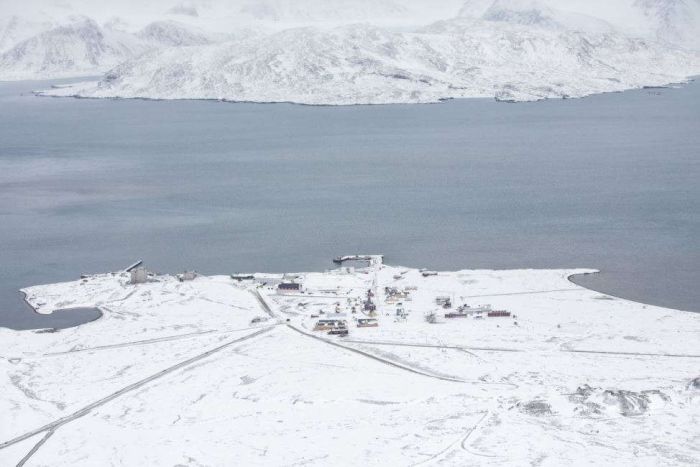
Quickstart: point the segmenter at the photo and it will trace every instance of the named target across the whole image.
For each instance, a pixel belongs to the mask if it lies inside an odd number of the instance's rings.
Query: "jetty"
[[[339,256],[333,259],[334,264],[342,264],[347,261],[367,261],[370,266],[380,265],[383,264],[384,255],[348,255],[344,256]]]

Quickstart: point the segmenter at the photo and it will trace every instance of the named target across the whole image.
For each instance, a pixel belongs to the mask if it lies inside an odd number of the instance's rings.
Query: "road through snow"
[[[240,338],[234,339],[224,344],[197,355],[193,357],[169,367],[159,372],[139,381],[129,385],[111,394],[94,402],[67,416],[54,421],[41,427],[9,440],[0,443],[0,450],[41,433],[48,431],[52,432],[64,425],[70,422],[86,415],[94,409],[99,407],[127,393],[140,388],[153,381],[185,367],[227,348],[233,345],[256,337],[272,330],[274,327],[267,327]]]

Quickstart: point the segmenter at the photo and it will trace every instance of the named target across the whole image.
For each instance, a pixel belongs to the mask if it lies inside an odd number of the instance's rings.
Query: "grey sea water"
[[[195,101],[91,100],[40,98],[29,93],[51,82],[0,83],[0,326],[23,328],[72,325],[88,317],[80,312],[47,318],[35,314],[22,302],[19,287],[78,278],[79,274],[117,270],[142,257],[156,271],[173,272],[194,268],[204,273],[323,270],[334,255],[359,252],[384,253],[388,263],[435,269],[595,267],[603,273],[577,279],[581,285],[629,299],[700,312],[700,84],[694,83],[675,89],[649,89],[570,100],[505,105],[488,99],[459,100],[437,105],[314,107],[285,104],[258,105]]]

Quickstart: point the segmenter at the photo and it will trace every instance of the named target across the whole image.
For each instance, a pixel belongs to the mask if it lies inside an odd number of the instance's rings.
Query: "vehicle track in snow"
[[[33,447],[18,463],[15,467],[21,467],[25,465],[25,464],[54,433],[54,429],[50,429],[46,433]]]
[[[304,336],[317,340],[326,344],[352,352],[393,367],[419,375],[450,382],[461,383],[472,383],[472,382],[453,377],[433,374],[377,356],[365,351],[347,346],[341,344],[306,332],[290,324],[286,324],[288,328]]]
[[[287,322],[286,324],[288,328],[304,336],[311,338],[329,345],[355,353],[379,362],[389,366],[423,376],[450,382],[468,383],[460,379],[434,374],[432,374],[385,359],[364,351],[343,345],[339,343],[314,335]],[[267,314],[276,319],[278,318],[269,306],[258,290],[253,292],[264,310]]]
[[[465,447],[465,444],[468,439],[475,431],[480,425],[483,421],[490,413],[488,410],[484,412],[478,412],[483,414],[481,418],[468,430],[466,434],[462,436],[437,453],[428,458],[414,464],[410,467],[421,465],[437,461],[440,457],[451,451],[453,447],[459,443],[461,449],[471,454],[474,454]]]
[[[478,295],[470,295],[462,296],[465,298],[473,298],[490,297],[505,296],[522,295],[539,294],[557,292],[571,292],[576,291],[580,292],[582,288],[569,288],[565,289],[558,289],[535,291],[527,291],[517,292],[501,293]]]
[[[589,350],[565,349],[560,349],[561,352],[573,353],[596,354],[607,355],[630,356],[644,356],[659,357],[682,358],[700,358],[700,355],[688,354],[678,354],[656,353],[631,352],[617,351]]]
[[[234,332],[243,331],[254,329],[260,329],[260,327],[246,327],[248,328],[243,328],[220,331],[218,330],[210,330],[200,331],[156,338],[112,344],[90,347],[76,349],[64,351],[47,353],[43,356],[57,356],[80,352],[96,351],[105,350],[157,343],[196,337],[211,334],[226,334]]]
[[[487,457],[494,458],[498,456],[488,454],[480,453],[475,452],[469,449],[466,444],[468,440],[472,435],[480,426],[486,418],[488,416],[492,413],[487,410],[481,418],[468,432],[461,442],[460,445],[463,450],[473,455],[481,457]]]
[[[421,369],[401,364],[391,360],[383,358],[368,352],[355,348],[315,335],[287,322],[286,324],[288,328],[302,335],[335,347],[349,351],[392,367],[423,376],[448,382],[469,384],[506,386],[515,388],[519,387],[513,383],[492,383],[480,381],[471,381],[462,379],[455,377],[429,373]],[[256,297],[265,311],[272,317],[276,319],[278,318],[266,302],[258,290],[252,292]]]
[[[49,431],[54,431],[68,423],[84,416],[96,409],[119,397],[142,387],[160,378],[192,364],[209,356],[233,345],[256,337],[272,330],[275,326],[269,326],[258,331],[236,339],[231,340],[221,345],[164,369],[148,377],[127,386],[103,398],[99,399],[69,415],[65,416],[43,426],[11,439],[0,443],[0,449],[10,446],[44,432]]]
[[[410,343],[383,341],[355,340],[346,340],[346,342],[355,343],[377,345],[398,346],[432,348],[462,350],[476,357],[479,356],[469,351],[473,350],[503,352],[523,352],[519,349],[491,347],[482,347],[443,345],[432,344]]]

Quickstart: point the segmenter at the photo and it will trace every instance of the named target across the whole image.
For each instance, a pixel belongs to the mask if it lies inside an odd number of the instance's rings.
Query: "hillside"
[[[428,1],[302,0],[279,0],[251,1],[239,0],[232,2],[153,3],[141,9],[129,3],[97,10],[96,5],[74,1],[62,10],[43,7],[42,22],[24,20],[33,2],[0,25],[0,80],[33,79],[106,74],[100,81],[46,91],[46,95],[170,99],[192,98],[263,102],[286,101],[309,104],[349,104],[434,102],[457,97],[491,97],[511,101],[572,97],[682,81],[700,72],[700,53],[698,49],[700,0],[626,0],[611,6],[608,1],[488,0],[448,1],[433,9]],[[67,10],[84,15],[63,17]]]

